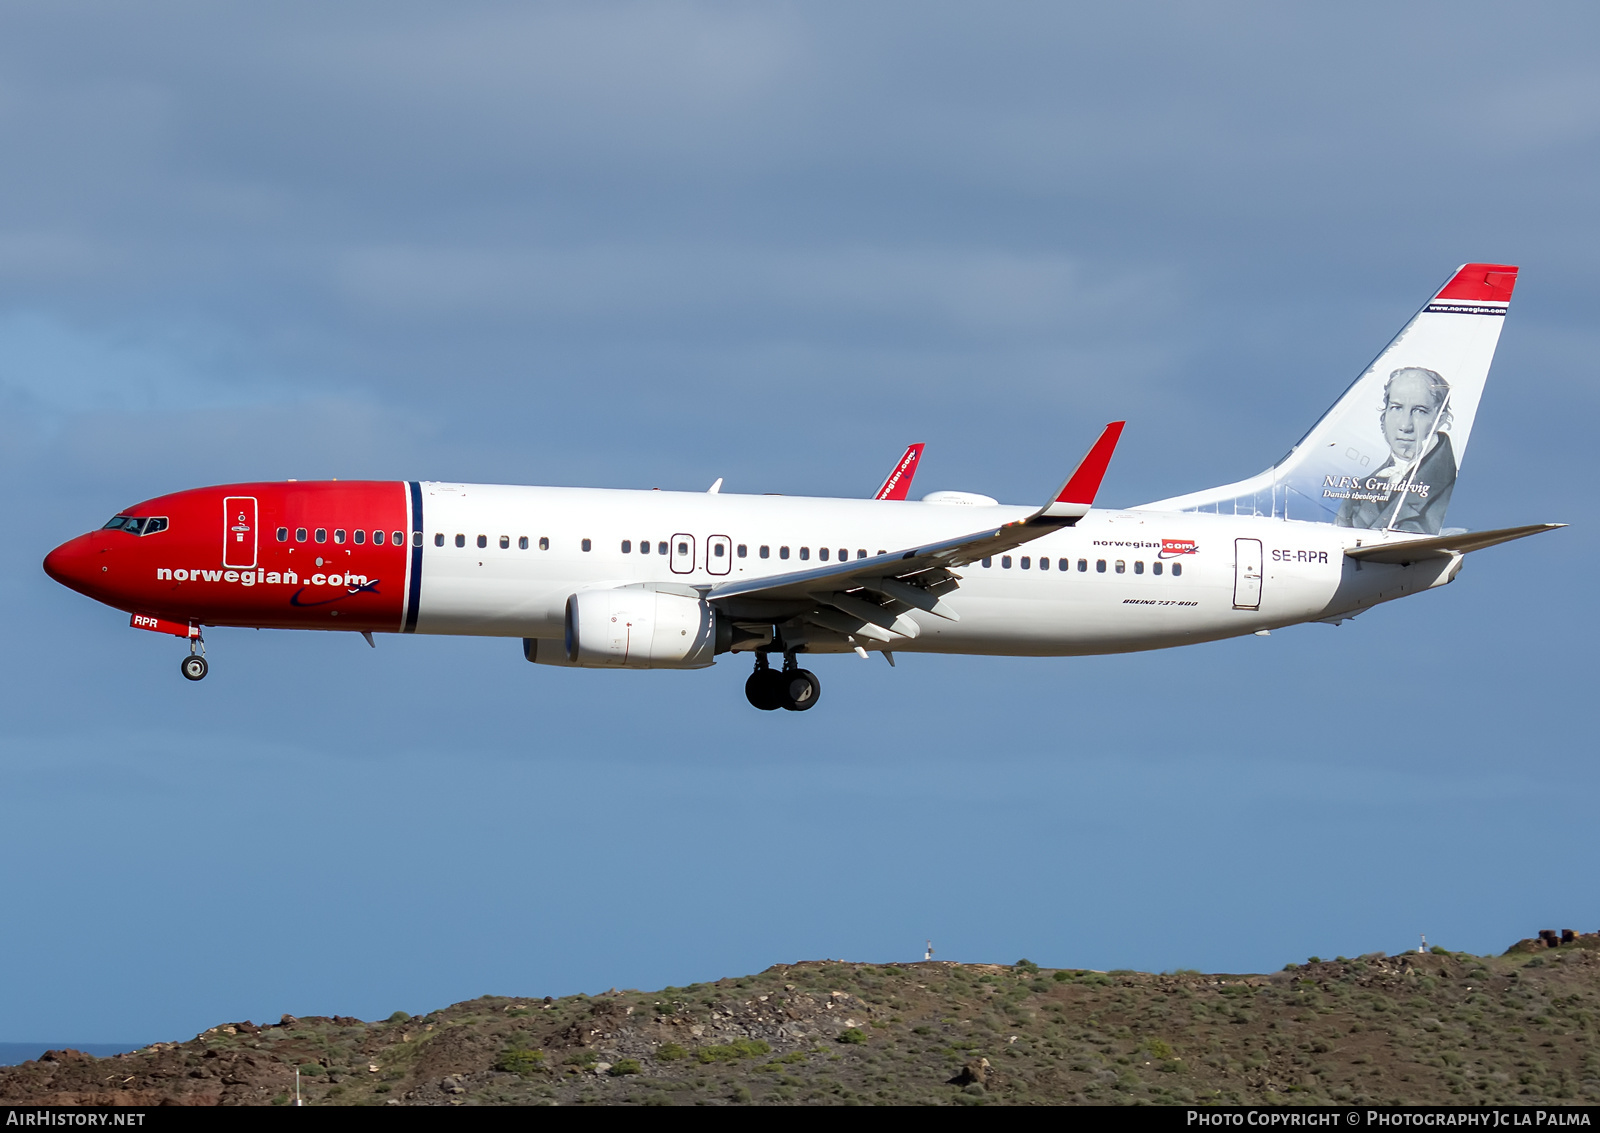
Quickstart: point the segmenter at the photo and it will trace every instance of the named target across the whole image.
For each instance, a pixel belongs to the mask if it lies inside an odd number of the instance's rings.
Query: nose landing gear
[[[750,703],[759,710],[770,711],[780,708],[791,711],[805,711],[814,706],[820,696],[820,680],[808,670],[799,668],[792,652],[785,653],[783,669],[778,671],[771,669],[766,652],[758,652],[755,670],[746,682],[746,695]]]
[[[200,634],[196,633],[190,639],[190,655],[182,659],[180,666],[180,671],[185,678],[191,681],[200,681],[208,674],[208,664],[204,654],[204,644]],[[196,650],[197,645],[199,649],[198,654]]]

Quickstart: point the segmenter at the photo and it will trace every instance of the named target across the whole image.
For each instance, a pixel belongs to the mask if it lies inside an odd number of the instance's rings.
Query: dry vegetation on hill
[[[1268,975],[1145,974],[938,963],[883,965],[825,962],[774,966],[760,974],[650,993],[630,991],[552,999],[485,997],[421,1016],[366,1023],[350,1018],[288,1018],[274,1025],[228,1024],[183,1043],[164,1043],[102,1060],[68,1051],[0,1071],[0,1102],[44,1104],[288,1104],[297,1067],[306,1104],[610,1104],[1451,1103],[1567,1103],[1600,1101],[1600,934],[1555,947],[1527,940],[1499,958],[1441,952],[1316,961]]]

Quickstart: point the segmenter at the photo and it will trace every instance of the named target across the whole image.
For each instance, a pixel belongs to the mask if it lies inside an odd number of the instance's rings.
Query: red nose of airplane
[[[43,563],[44,570],[51,578],[65,586],[87,594],[96,582],[96,576],[102,572],[102,564],[95,562],[100,557],[95,549],[93,534],[85,534],[62,544],[47,555]]]

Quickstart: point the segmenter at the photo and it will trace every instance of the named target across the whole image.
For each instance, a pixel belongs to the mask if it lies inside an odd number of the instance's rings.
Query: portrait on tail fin
[[[1331,524],[1337,527],[1435,535],[1443,529],[1457,476],[1465,455],[1516,277],[1516,267],[1478,263],[1463,265],[1411,319],[1301,439],[1275,465],[1247,479],[1142,505],[1140,509],[1264,516]]]
[[[1458,470],[1450,435],[1450,384],[1436,371],[1415,365],[1393,370],[1385,385],[1379,423],[1390,455],[1372,475],[1352,487],[1340,507],[1335,521],[1338,526],[1391,530],[1425,534],[1439,534]]]

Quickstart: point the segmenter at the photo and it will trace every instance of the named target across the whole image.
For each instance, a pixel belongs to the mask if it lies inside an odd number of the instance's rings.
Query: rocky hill
[[[706,984],[555,999],[488,996],[413,1018],[399,1013],[382,1023],[324,1016],[220,1025],[192,1039],[101,1059],[67,1050],[0,1071],[0,1102],[11,1104],[291,1104],[296,1090],[312,1105],[660,1104],[1409,1103],[1567,1103],[1600,1101],[1600,933],[1523,941],[1498,958],[1445,952],[1309,961],[1266,976],[1038,969],[1035,965],[800,963]]]

